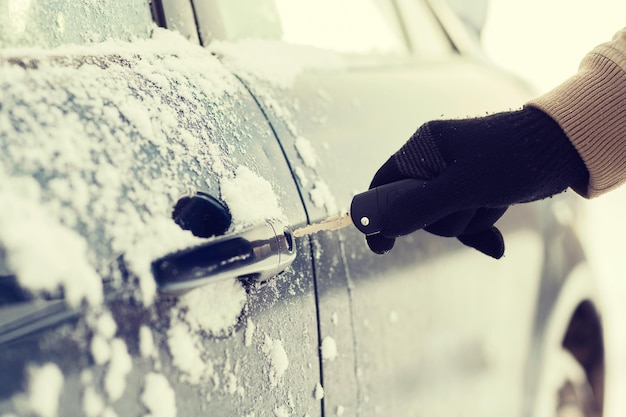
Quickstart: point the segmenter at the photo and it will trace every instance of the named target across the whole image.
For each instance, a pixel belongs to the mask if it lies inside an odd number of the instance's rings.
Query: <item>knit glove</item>
[[[370,249],[377,253],[385,253],[393,247],[395,238],[422,229],[439,236],[455,237],[464,244],[496,259],[504,255],[504,241],[501,233],[494,225],[510,205],[543,199],[564,191],[571,186],[583,186],[588,180],[588,172],[580,156],[558,124],[542,111],[532,107],[526,107],[518,111],[500,113],[485,117],[459,120],[432,121],[422,125],[403,147],[391,157],[376,173],[371,183],[370,188],[408,178],[428,180],[418,192],[403,194],[391,203],[383,218],[381,233],[365,237]]]

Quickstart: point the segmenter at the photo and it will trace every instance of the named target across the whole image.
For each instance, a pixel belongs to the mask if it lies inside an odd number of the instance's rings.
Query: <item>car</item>
[[[261,416],[486,415],[555,416],[571,407],[588,416],[601,415],[605,364],[600,303],[576,228],[577,208],[571,192],[542,202],[511,207],[499,223],[507,245],[505,258],[495,261],[453,240],[418,232],[400,239],[387,255],[372,254],[356,227],[299,236],[296,230],[347,211],[355,194],[365,191],[375,171],[424,122],[432,119],[474,116],[522,105],[533,93],[526,83],[492,65],[482,52],[475,36],[441,0],[263,1],[110,0],[103,2],[10,2],[0,30],[0,247],[0,370],[0,415],[80,416]]]

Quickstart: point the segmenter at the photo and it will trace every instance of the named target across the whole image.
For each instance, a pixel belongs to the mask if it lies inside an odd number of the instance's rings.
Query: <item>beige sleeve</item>
[[[575,75],[548,93],[530,101],[528,105],[541,109],[557,121],[580,154],[589,171],[590,177],[587,189],[575,189],[579,193],[588,198],[595,197],[617,187],[626,181],[626,27],[616,34],[612,41],[600,45],[591,51],[582,61],[578,71]]]

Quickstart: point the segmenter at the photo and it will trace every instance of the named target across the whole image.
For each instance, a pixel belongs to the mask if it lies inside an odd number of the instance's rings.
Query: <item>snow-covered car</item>
[[[475,40],[442,1],[398,0],[322,1],[109,0],[73,2],[4,2],[0,25],[0,416],[271,416],[556,415],[569,406],[593,416],[601,411],[603,382],[603,338],[592,278],[575,231],[576,207],[567,194],[539,203],[511,208],[500,222],[507,245],[505,258],[495,261],[456,242],[421,232],[399,239],[394,249],[383,257],[370,252],[361,233],[353,227],[294,238],[293,230],[347,210],[354,194],[366,190],[375,170],[424,122],[433,118],[470,116],[521,105],[532,94],[525,84],[489,64]]]

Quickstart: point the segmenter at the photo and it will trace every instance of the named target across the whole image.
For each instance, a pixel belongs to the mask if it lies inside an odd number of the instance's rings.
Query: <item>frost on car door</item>
[[[176,34],[152,27],[148,39],[77,46],[62,45],[51,49],[39,48],[3,49],[0,53],[0,229],[2,293],[17,289],[0,303],[0,413],[39,414],[41,401],[48,399],[47,412],[62,415],[141,415],[160,411],[167,415],[247,415],[320,414],[319,403],[312,394],[319,381],[316,324],[309,249],[306,242],[297,247],[298,257],[287,271],[264,285],[243,285],[236,280],[225,280],[179,297],[161,297],[150,268],[154,259],[212,240],[183,230],[171,217],[177,203],[201,193],[215,197],[228,207],[233,222],[223,235],[236,234],[275,218],[289,225],[306,221],[299,195],[283,155],[261,111],[241,84],[209,53]]]

